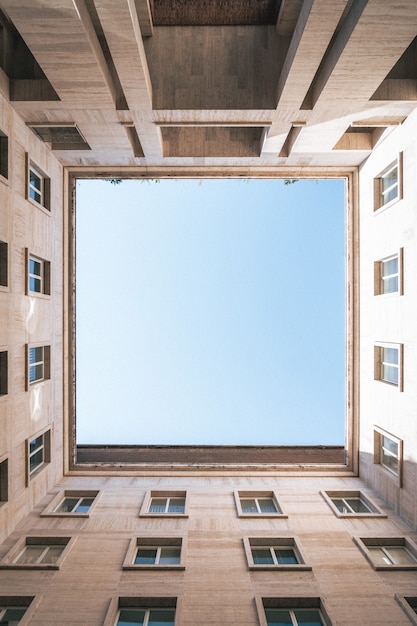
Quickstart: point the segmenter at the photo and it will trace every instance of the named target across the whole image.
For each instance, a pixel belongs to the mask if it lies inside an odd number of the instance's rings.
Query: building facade
[[[417,8],[415,1],[357,0],[262,1],[254,2],[207,0],[203,3],[132,0],[0,0],[0,623],[40,626],[142,624],[257,626],[323,624],[330,626],[417,624],[417,428],[416,424],[417,202]],[[344,178],[346,182],[347,244],[347,422],[345,447],[228,449],[77,446],[75,441],[74,268],[75,179],[83,177],[215,177]]]

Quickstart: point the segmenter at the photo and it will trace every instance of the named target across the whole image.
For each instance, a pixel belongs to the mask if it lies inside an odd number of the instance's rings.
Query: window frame
[[[9,281],[9,247],[7,241],[0,240],[0,291],[8,291]]]
[[[8,395],[8,350],[6,349],[0,348],[0,399],[3,397]]]
[[[5,608],[25,608],[25,613],[22,617],[19,622],[19,626],[25,626],[29,625],[33,617],[34,612],[36,608],[39,603],[40,599],[34,596],[12,596],[0,595],[0,617],[1,615],[1,610]]]
[[[26,170],[27,174],[26,187],[26,199],[34,205],[43,209],[49,215],[51,211],[50,202],[50,179],[42,169],[30,159],[28,153],[26,153]],[[40,182],[40,190],[31,184],[31,173],[33,173]],[[31,196],[32,193],[39,196],[39,200]]]
[[[381,508],[370,498],[361,491],[359,490],[326,490],[319,492],[337,518],[372,518],[376,517],[381,518],[386,518],[387,516]],[[346,513],[341,513],[333,501],[333,499],[351,499],[353,498],[358,499],[371,510],[364,512],[357,512],[353,511]]]
[[[186,548],[186,541],[185,536],[165,537],[136,537],[131,540],[122,566],[123,570],[181,570],[185,570]],[[156,548],[158,551],[165,547],[180,547],[180,559],[179,563],[171,564],[158,562],[147,564],[134,564],[137,551],[140,547],[149,548]]]
[[[258,537],[243,537],[243,543],[249,570],[271,570],[288,571],[292,570],[303,571],[309,571],[313,568],[308,565],[306,559],[298,541],[292,536],[268,537],[270,536]],[[277,562],[274,552],[275,548],[282,549],[292,549],[298,561],[296,564],[281,564]],[[274,564],[255,564],[252,551],[253,548],[269,549],[271,552],[271,556],[274,561]]]
[[[398,603],[401,607],[409,619],[411,623],[417,626],[417,596],[402,596],[398,594],[395,594],[395,598]]]
[[[401,151],[397,158],[393,161],[374,178],[374,212],[378,212],[391,206],[403,198],[403,154]],[[396,167],[397,169],[397,181],[386,190],[383,190],[383,182]],[[384,195],[394,188],[397,188],[397,195],[390,200],[384,202]]]
[[[374,380],[378,381],[396,388],[402,393],[404,389],[404,377],[403,373],[404,367],[404,344],[400,343],[382,342],[377,342],[374,346]],[[398,382],[396,382],[384,377],[384,367],[385,365],[396,368],[398,372]],[[397,350],[398,356],[398,362],[397,364],[390,361],[384,361],[384,350],[388,350],[393,349]]]
[[[374,464],[380,467],[381,471],[383,471],[385,475],[396,482],[398,487],[402,487],[402,475],[403,453],[403,440],[377,426],[374,426]],[[396,456],[389,451],[389,456],[392,456],[397,459],[398,472],[396,472],[382,461],[385,448],[383,445],[384,437],[391,440],[393,443],[397,444],[398,455]]]
[[[356,537],[352,537],[359,548],[374,570],[380,571],[399,570],[417,570],[417,545],[408,537],[400,537],[396,536],[392,537]],[[402,547],[412,556],[415,561],[413,564],[396,564],[396,563],[380,565],[375,563],[375,562],[372,558],[372,552],[368,549],[374,547],[379,547],[388,551],[388,547]],[[389,551],[387,555],[389,559]]]
[[[33,387],[33,386],[44,382],[50,380],[51,366],[51,349],[50,345],[36,344],[26,344],[25,348],[26,356],[26,389],[27,391]],[[40,364],[44,365],[43,366],[43,374],[42,378],[39,378],[32,381],[30,379],[30,368]],[[30,364],[30,355],[32,349],[37,349],[42,348],[43,352],[41,360]]]
[[[384,296],[400,296],[404,295],[404,249],[402,246],[397,252],[374,262],[374,295],[377,296],[381,295]],[[384,275],[383,268],[384,264],[389,262],[396,258],[398,259],[398,269],[397,273]],[[394,291],[385,291],[383,287],[384,285],[384,277],[386,279],[395,277],[396,275],[398,278],[398,289]]]
[[[168,518],[172,517],[177,518],[188,518],[189,497],[186,491],[168,491],[150,490],[147,491],[140,511],[139,516],[149,517]],[[153,499],[167,499],[166,507],[168,510],[170,499],[175,499],[178,498],[184,498],[184,511],[179,513],[166,511],[164,512],[160,512],[150,511],[151,504]]]
[[[47,296],[51,296],[51,275],[50,271],[51,266],[50,262],[29,252],[29,248],[25,248],[26,285],[26,295],[38,297]],[[40,281],[41,285],[41,290],[39,291],[30,289],[30,282],[32,277]],[[40,274],[31,273],[30,268],[31,261],[33,261],[40,264]]]
[[[8,502],[9,475],[8,466],[8,458],[9,457],[5,456],[0,458],[0,507]]]
[[[237,512],[238,517],[242,517],[259,519],[262,518],[288,518],[279,502],[276,492],[265,490],[266,491],[255,490],[257,491],[235,490],[234,495]],[[258,500],[262,499],[271,499],[276,507],[276,512],[262,512],[260,508]],[[255,500],[258,511],[253,513],[245,512],[243,510],[241,500],[243,499],[248,499]]]
[[[0,563],[0,569],[5,569],[56,570],[60,569],[62,564],[75,540],[75,537],[65,536],[35,536],[29,535],[19,539],[3,558]],[[46,549],[58,546],[63,546],[62,552],[54,563],[45,563],[41,562],[31,563],[19,563],[15,561],[25,552],[27,546],[42,546],[44,545]]]
[[[317,610],[324,626],[331,626],[331,621],[322,599],[319,597],[266,597],[255,596],[255,601],[259,622],[259,626],[268,626],[266,614],[265,610],[272,609],[278,609],[287,610],[291,612],[301,609]],[[291,618],[293,621],[293,626],[298,626],[298,622],[291,614]]]
[[[29,486],[30,482],[51,462],[51,428],[49,428],[37,433],[33,436],[27,439],[25,443],[26,449],[26,486]],[[30,459],[38,450],[43,450],[42,460],[34,469],[30,470]],[[33,451],[30,450],[30,444],[40,438],[42,438],[42,445],[38,447]]]
[[[101,494],[101,491],[95,490],[64,490],[59,492],[42,512],[40,515],[50,517],[65,517],[88,518],[96,506],[98,499]],[[57,508],[63,503],[66,498],[79,498],[80,500],[83,498],[93,498],[93,501],[89,508],[88,512],[82,513],[74,511],[69,512],[65,511],[57,511]]]
[[[110,602],[108,610],[102,626],[117,626],[119,615],[121,610],[126,608],[151,610],[152,609],[167,608],[175,610],[174,626],[178,626],[181,622],[181,598],[177,597],[159,596],[155,596],[151,597],[147,596],[125,596],[121,597],[113,597]]]

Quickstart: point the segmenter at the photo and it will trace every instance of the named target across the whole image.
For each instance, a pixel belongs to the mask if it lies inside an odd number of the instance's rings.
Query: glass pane
[[[171,513],[184,513],[185,507],[185,499],[183,498],[171,498],[169,503],[168,512]]]
[[[382,275],[385,276],[395,274],[399,273],[398,272],[398,257],[397,257],[390,259],[382,263]]]
[[[332,501],[340,513],[344,514],[351,513],[351,511],[347,506],[344,500],[336,498],[332,498]]]
[[[22,607],[22,608],[7,608],[4,614],[0,620],[0,624],[6,624],[9,626],[17,626],[24,615],[27,609]]]
[[[382,372],[382,377],[384,381],[390,382],[394,384],[398,384],[398,374],[399,372],[398,367],[389,365],[383,365]]]
[[[393,187],[388,191],[384,194],[384,204],[385,204],[397,198],[398,194],[398,187],[397,185]]]
[[[31,187],[30,190],[29,194],[31,199],[35,200],[36,202],[41,203],[41,197],[40,193],[36,191]]]
[[[21,564],[27,564],[36,563],[45,549],[45,546],[28,545],[23,552],[17,559],[15,562]]]
[[[42,447],[43,443],[43,437],[42,435],[30,441],[29,447],[31,452],[35,451],[38,448]]]
[[[411,564],[414,565],[416,564],[416,560],[410,552],[403,546],[386,546],[385,548],[389,554],[393,563],[399,565],[407,565]]]
[[[377,546],[367,546],[368,549],[371,555],[371,559],[376,566],[391,565],[391,561],[387,555],[384,552],[381,547]]]
[[[241,504],[242,512],[245,513],[257,513],[258,511],[255,499],[241,499]]]
[[[382,191],[386,190],[393,185],[397,183],[398,179],[398,169],[399,168],[395,167],[393,169],[382,177]]]
[[[34,347],[30,348],[29,353],[29,363],[31,364],[43,361],[43,348],[42,346],[40,347]]]
[[[382,444],[384,449],[390,452],[397,457],[398,455],[398,443],[388,437],[384,435],[383,434],[382,441],[383,439]]]
[[[80,503],[76,508],[76,512],[79,513],[88,513],[89,510],[94,500],[94,498],[83,498]]]
[[[292,626],[292,621],[290,616],[290,612],[288,610],[274,609],[265,609],[265,613],[268,626]]]
[[[143,625],[145,614],[145,610],[141,609],[122,609],[119,614],[119,618],[117,624],[119,626],[128,626],[133,624],[139,626]]]
[[[167,500],[166,498],[152,498],[151,503],[149,508],[149,512],[160,513],[164,513],[165,511],[166,504]]]
[[[274,550],[279,564],[297,564],[298,562],[294,550],[290,548],[286,549],[276,549]]]
[[[43,365],[42,363],[40,364],[31,366],[29,372],[29,380],[30,382],[34,382],[39,381],[43,379]]]
[[[139,548],[137,551],[134,563],[140,565],[155,564],[157,552],[157,548]]]
[[[346,499],[348,504],[354,512],[359,513],[367,513],[372,512],[371,508],[366,505],[365,502],[358,497],[359,498],[350,498]]]
[[[30,276],[29,283],[29,290],[32,292],[40,293],[41,291],[41,280],[37,278],[31,277]]]
[[[174,625],[175,615],[175,609],[151,609],[149,619],[149,626],[161,626]]]
[[[159,562],[161,564],[180,564],[180,559],[181,547],[167,547],[161,549],[160,557]]]
[[[30,170],[30,182],[31,186],[40,191],[41,189],[41,178],[32,170]]]
[[[386,363],[394,364],[398,365],[399,362],[398,355],[399,352],[397,348],[383,348],[383,361]]]
[[[398,458],[388,454],[383,450],[382,453],[381,463],[386,467],[391,470],[394,474],[398,475]]]
[[[393,293],[398,291],[398,276],[394,276],[389,278],[385,280],[383,280],[383,293]]]
[[[270,548],[260,548],[258,549],[252,549],[252,553],[254,564],[260,564],[273,565],[274,563],[271,553]]]
[[[261,511],[263,513],[273,513],[277,512],[277,509],[274,502],[271,497],[266,499],[258,499],[258,503]]]
[[[39,276],[41,276],[41,264],[40,262],[33,259],[30,259],[30,273]]]
[[[299,609],[294,611],[295,617],[296,617],[298,626],[322,626],[323,624],[320,614],[318,610],[303,609]]]
[[[66,546],[50,546],[45,556],[43,557],[42,562],[44,564],[55,564],[58,559],[61,555],[65,547]]]
[[[57,507],[56,512],[72,512],[77,504],[79,498],[72,498],[68,497],[63,500],[61,504]]]
[[[30,473],[32,472],[39,466],[43,463],[43,448],[42,448],[36,452],[32,455],[30,457]]]

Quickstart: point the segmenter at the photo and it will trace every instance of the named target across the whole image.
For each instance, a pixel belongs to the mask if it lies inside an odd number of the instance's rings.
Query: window
[[[50,379],[50,346],[38,346],[36,347],[27,347],[28,369],[28,386],[42,381]]]
[[[28,177],[27,198],[48,210],[50,210],[50,179],[36,166],[31,162],[29,162],[28,169]]]
[[[401,392],[403,390],[403,378],[402,374],[403,364],[403,344],[383,344],[374,346],[374,379],[397,386]]]
[[[374,210],[387,206],[402,197],[402,153],[399,158],[388,166],[381,174],[374,179]]]
[[[374,269],[374,295],[381,295],[393,293],[403,295],[403,247],[397,254],[375,262]]]
[[[8,287],[8,245],[6,242],[0,241],[0,287]]]
[[[26,248],[27,265],[27,294],[39,294],[50,295],[50,262],[44,260],[29,254],[28,250]]]
[[[25,624],[29,623],[28,619],[32,610],[29,611],[29,607],[35,597],[31,596],[0,596],[0,625],[16,626],[21,623],[22,618],[26,615]]]
[[[8,352],[3,350],[4,351],[0,351],[0,396],[7,395],[8,391]]]
[[[32,439],[27,440],[27,449],[28,469],[27,476],[28,482],[45,464],[50,462],[50,429]]]
[[[27,537],[22,541],[18,542],[9,552],[3,560],[0,566],[2,568],[31,568],[58,569],[69,547],[72,542],[70,537]]]
[[[5,459],[0,462],[0,505],[8,501],[8,459]]]
[[[339,517],[359,517],[387,516],[373,502],[360,491],[326,491],[321,493],[321,494],[335,514]]]
[[[281,508],[278,503],[278,500],[274,492],[256,492],[240,491],[235,493],[235,499],[239,517],[245,516],[272,517],[280,516],[287,517],[283,513]]]
[[[387,433],[381,429],[377,428],[374,431],[374,463],[382,466],[387,473],[398,480],[399,486],[401,486],[402,456],[403,452],[402,441],[392,435]]]
[[[244,545],[249,567],[251,569],[294,569],[309,570],[312,568],[306,565],[301,553],[300,549],[293,537],[267,538],[244,538]]]
[[[401,537],[395,537],[391,538],[355,538],[355,541],[374,569],[390,570],[388,569],[408,569],[417,570],[417,546],[407,538]]]
[[[256,602],[259,618],[260,626],[326,626],[331,625],[320,598],[306,598],[256,598]]]
[[[184,561],[183,538],[179,537],[173,538],[151,538],[147,537],[134,539],[130,544],[123,566],[124,569],[184,569]]]
[[[63,516],[80,517],[88,517],[95,505],[99,491],[80,491],[66,490],[57,495],[41,514],[43,516],[52,516],[59,517]]]
[[[111,601],[103,626],[175,626],[178,615],[178,607],[179,601],[174,597],[122,597]]]
[[[397,601],[404,611],[410,620],[412,624],[417,625],[417,597],[403,597],[396,594],[395,597]]]
[[[0,130],[0,175],[6,179],[8,178],[8,137]]]
[[[153,491],[147,493],[141,510],[140,515],[161,516],[187,516],[187,505],[186,492],[161,492]]]

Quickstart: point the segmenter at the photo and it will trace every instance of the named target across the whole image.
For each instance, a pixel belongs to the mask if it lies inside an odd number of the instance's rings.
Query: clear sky
[[[125,181],[117,186],[105,181],[77,181],[76,279],[77,333],[76,337],[77,443],[154,444],[261,444],[278,445],[343,444],[345,427],[345,300],[344,181],[301,181],[286,187],[282,180],[220,180]]]

